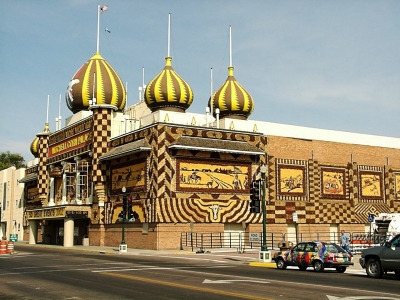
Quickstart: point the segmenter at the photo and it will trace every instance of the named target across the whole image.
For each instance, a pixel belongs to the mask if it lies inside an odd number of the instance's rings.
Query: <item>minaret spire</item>
[[[49,109],[49,96],[48,94],[47,101],[47,105],[46,118],[46,122],[48,125],[48,121]]]
[[[234,66],[232,64],[232,29],[230,24],[229,29],[230,45],[230,67]]]
[[[171,19],[171,13],[169,13],[168,16],[168,40],[167,49],[168,47],[167,52],[167,57],[170,57],[170,35]]]

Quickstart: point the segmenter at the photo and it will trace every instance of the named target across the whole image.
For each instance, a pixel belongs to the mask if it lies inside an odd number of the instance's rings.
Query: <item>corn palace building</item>
[[[123,208],[123,195],[127,196],[132,206],[134,222],[125,222],[125,240],[129,247],[147,249],[179,249],[181,234],[187,232],[206,233],[249,232],[262,232],[263,214],[250,211],[250,188],[253,181],[259,179],[261,166],[266,166],[266,220],[268,233],[290,233],[294,227],[293,212],[297,213],[298,232],[337,232],[341,230],[364,232],[368,223],[368,215],[383,212],[398,212],[400,205],[400,139],[310,128],[248,120],[256,104],[250,94],[234,77],[234,68],[229,65],[227,79],[208,101],[206,114],[186,113],[193,100],[192,88],[172,69],[172,57],[166,57],[165,66],[158,75],[147,84],[141,101],[126,108],[126,92],[122,81],[116,72],[97,51],[71,78],[66,94],[66,104],[73,114],[66,121],[66,126],[50,133],[48,122],[31,143],[31,151],[35,158],[20,181],[25,184],[24,239],[33,244],[39,242],[69,246],[83,244],[106,246],[118,246],[121,241],[121,223],[119,217]]]

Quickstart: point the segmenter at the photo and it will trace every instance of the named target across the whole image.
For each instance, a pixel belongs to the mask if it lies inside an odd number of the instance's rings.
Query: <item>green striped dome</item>
[[[96,105],[111,105],[117,107],[117,110],[121,111],[125,108],[126,102],[126,92],[123,83],[118,75],[108,62],[107,63],[97,51],[87,62],[82,65],[72,78],[67,88],[66,97],[66,101],[69,109],[74,113],[83,110],[87,110],[89,107],[89,100],[93,100],[93,95],[96,99]]]
[[[152,112],[162,109],[166,110],[183,112],[193,103],[193,93],[191,88],[173,69],[171,65],[172,57],[166,57],[166,64],[163,70],[146,86],[145,95],[145,100],[147,105]]]
[[[226,117],[240,119],[247,119],[254,110],[254,101],[252,97],[237,81],[234,77],[234,67],[230,66],[228,69],[228,77],[224,84],[213,94],[212,101],[213,110],[214,116],[216,108],[220,108],[220,118]],[[211,99],[210,97],[208,104],[209,107],[211,107]]]

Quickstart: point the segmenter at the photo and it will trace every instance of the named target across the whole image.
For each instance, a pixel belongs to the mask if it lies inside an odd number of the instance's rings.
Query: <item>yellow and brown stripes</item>
[[[101,105],[103,104],[116,106],[118,110],[123,110],[126,103],[126,92],[123,83],[118,75],[108,62],[104,60],[99,53],[95,53],[76,73],[71,80],[66,95],[67,104],[70,110],[76,112],[89,108],[89,100],[92,100],[95,96],[97,105]]]
[[[151,111],[156,111],[162,108],[172,108],[178,111],[184,111],[193,103],[193,93],[191,88],[173,69],[171,65],[172,57],[166,57],[166,64],[164,68],[147,86],[145,92],[145,100]]]
[[[215,116],[215,109],[218,108],[220,109],[220,118],[229,117],[235,117],[241,119],[247,119],[249,115],[253,112],[254,108],[254,103],[253,99],[249,93],[244,89],[234,77],[233,73],[234,67],[228,67],[228,77],[224,84],[214,93],[212,101],[213,101],[213,111]],[[208,106],[211,107],[211,100],[210,98]]]
[[[235,223],[248,222],[257,223],[261,222],[260,214],[251,214],[248,205],[250,201],[238,200],[229,200],[225,201],[209,199],[191,198],[186,199],[176,198],[158,199],[159,207],[157,213],[159,222],[172,223],[194,222],[213,223]]]

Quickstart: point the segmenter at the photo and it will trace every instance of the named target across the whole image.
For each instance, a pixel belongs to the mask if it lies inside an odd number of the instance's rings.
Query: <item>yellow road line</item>
[[[140,281],[157,284],[162,285],[179,288],[182,288],[190,290],[194,290],[202,292],[217,294],[245,299],[262,300],[274,300],[271,298],[267,298],[236,293],[217,290],[215,289],[199,287],[170,282],[141,277],[123,274],[113,273],[109,273],[105,272],[100,274],[111,276],[138,281]]]

